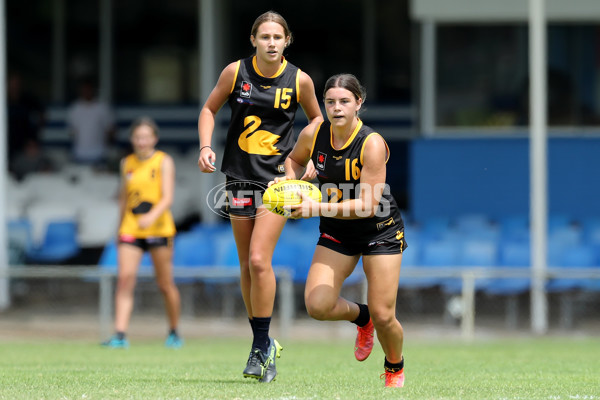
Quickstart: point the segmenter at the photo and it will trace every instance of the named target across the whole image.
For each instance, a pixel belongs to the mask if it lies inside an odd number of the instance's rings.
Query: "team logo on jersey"
[[[337,161],[338,161],[343,157],[341,156],[333,156],[333,158]]]
[[[242,81],[241,89],[240,92],[240,96],[245,98],[249,98],[251,97],[252,85],[251,83],[244,81]]]
[[[272,87],[269,85],[270,86],[260,85],[263,89],[267,90]]]
[[[285,168],[283,164],[280,164],[276,166],[278,173],[285,173]]]
[[[327,157],[327,155],[319,151],[318,153],[317,160],[316,168],[323,170],[325,169],[325,165]]]
[[[274,145],[279,141],[280,136],[266,130],[259,129],[263,121],[257,116],[251,116],[244,117],[244,130],[240,135],[238,139],[239,148],[249,154],[268,155],[277,155],[281,154],[280,150]]]

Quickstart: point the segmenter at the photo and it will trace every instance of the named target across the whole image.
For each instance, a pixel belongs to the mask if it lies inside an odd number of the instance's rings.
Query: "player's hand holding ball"
[[[263,195],[263,203],[268,210],[272,212],[285,217],[294,219],[302,217],[307,218],[318,214],[318,205],[321,201],[322,197],[320,190],[312,183],[300,180],[292,180],[285,177],[275,179],[272,184],[270,183]]]
[[[292,219],[307,218],[319,216],[319,205],[320,201],[318,202],[304,192],[299,191],[298,194],[301,198],[301,202],[299,204],[287,205],[282,208],[286,211],[290,213],[290,216],[288,218]]]
[[[288,180],[292,180],[292,179],[286,176],[282,176],[280,177],[275,177],[274,180],[270,181],[267,186],[268,187],[273,186],[271,185],[275,184]]]

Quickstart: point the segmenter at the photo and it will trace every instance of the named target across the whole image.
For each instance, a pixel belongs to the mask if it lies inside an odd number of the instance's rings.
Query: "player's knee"
[[[311,318],[322,321],[328,319],[329,314],[328,310],[323,307],[319,305],[318,305],[306,304],[307,312]]]
[[[370,310],[370,314],[372,322],[376,329],[382,331],[387,329],[396,323],[396,318],[393,312],[386,310]]]
[[[318,320],[328,320],[331,312],[332,308],[328,303],[324,301],[320,301],[312,297],[309,296],[305,298],[305,303],[307,312],[311,318]]]
[[[258,253],[252,253],[250,256],[250,268],[253,273],[261,273],[266,271],[271,268],[270,261],[264,254]]]
[[[158,281],[157,284],[159,290],[162,294],[166,294],[170,291],[172,290],[174,285],[169,281]]]
[[[128,274],[124,275],[120,275],[118,279],[117,286],[118,290],[132,290],[135,288],[136,282],[136,276],[133,274]]]

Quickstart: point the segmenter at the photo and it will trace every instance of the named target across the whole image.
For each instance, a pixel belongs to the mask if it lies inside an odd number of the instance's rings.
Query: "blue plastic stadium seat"
[[[524,243],[519,242],[515,243],[505,243],[500,250],[500,265],[509,268],[519,268],[527,270],[530,269],[530,256],[531,252],[529,243]],[[530,278],[523,278],[518,277],[514,278],[495,278],[491,279],[483,286],[483,290],[488,294],[497,295],[514,295],[526,292],[530,287]]]
[[[47,224],[44,239],[40,246],[35,246],[29,249],[26,254],[28,259],[32,262],[49,263],[61,263],[75,256],[81,251],[77,239],[77,222],[68,220],[70,221],[52,221]]]
[[[293,282],[299,284],[305,283],[312,261],[313,256],[317,245],[319,232],[311,229],[305,230],[290,230],[286,227],[276,247],[273,260],[273,265],[286,265],[285,262],[293,269]],[[287,252],[289,254],[282,254]]]
[[[229,223],[217,222],[212,224],[200,223],[196,224],[191,227],[190,233],[197,233],[210,236],[215,235],[219,235],[232,229]]]
[[[583,233],[580,227],[572,225],[567,225],[554,228],[548,235],[548,245],[551,246],[570,246],[570,247],[578,245],[582,242]]]
[[[497,242],[493,240],[477,239],[472,239],[464,242],[460,250],[458,258],[458,265],[465,267],[493,267],[498,266],[498,246]],[[442,284],[442,290],[447,293],[452,294],[456,294],[462,292],[462,280],[452,280]],[[475,280],[475,289],[480,290],[486,287],[490,282],[489,278]]]
[[[434,240],[422,242],[422,249],[420,252],[420,264],[419,269],[424,270],[432,267],[436,268],[443,267],[453,267],[457,265],[458,260],[459,244],[452,240]],[[441,278],[436,276],[412,278],[406,277],[402,277],[402,272],[400,277],[399,286],[405,288],[428,288],[440,285],[446,282],[450,282],[453,278]],[[405,251],[409,252],[410,247]]]
[[[582,239],[584,243],[592,247],[599,262],[600,260],[600,218],[598,219],[590,219],[583,222],[583,237]]]
[[[529,221],[528,216],[524,215],[513,215],[500,218],[499,222],[501,234],[501,240],[504,242],[529,242],[530,238]]]
[[[549,233],[553,233],[556,230],[563,229],[569,227],[572,223],[572,219],[568,215],[560,214],[550,214],[548,217],[548,229]]]
[[[597,261],[595,253],[592,247],[587,245],[575,245],[577,246],[566,247],[558,259],[557,266],[567,268],[591,268],[597,266]],[[551,292],[557,292],[575,290],[588,288],[590,280],[588,279],[574,278],[552,278],[547,284],[547,290]]]
[[[215,253],[212,241],[209,235],[193,231],[191,232],[185,232],[177,234],[174,240],[174,248],[173,263],[175,267],[188,267],[211,266],[215,265]]]
[[[413,235],[411,240],[407,239],[408,248],[403,252],[402,261],[402,267],[412,267],[417,266],[421,264],[421,252],[422,246],[420,241]]]
[[[455,228],[462,232],[467,233],[473,231],[482,230],[486,230],[492,226],[492,222],[486,215],[482,214],[469,214],[465,215],[461,215],[455,218],[454,221]]]
[[[25,264],[26,254],[33,247],[32,228],[30,221],[24,218],[20,219],[13,219],[8,221],[7,226],[7,238],[9,253],[9,265]]]
[[[219,268],[240,271],[240,266],[236,243],[230,225],[227,228],[220,230],[217,233],[211,234],[210,238],[207,242],[211,244],[213,256],[213,266]],[[202,280],[208,285],[230,283],[235,283],[239,281],[239,278],[235,277],[228,277],[226,278],[210,278]]]
[[[174,241],[173,264],[175,268],[193,268],[214,266],[215,262],[215,254],[213,244],[210,239],[210,235],[196,231],[177,233]],[[192,278],[176,278],[176,283],[186,283],[198,281]]]
[[[420,224],[422,239],[427,241],[442,240],[446,238],[450,235],[452,235],[451,221],[450,218],[440,217],[433,217],[425,220]]]

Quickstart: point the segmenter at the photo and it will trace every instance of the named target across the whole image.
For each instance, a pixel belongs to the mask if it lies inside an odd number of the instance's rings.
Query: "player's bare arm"
[[[314,135],[318,127],[309,124],[301,131],[294,147],[286,159],[285,164],[285,169],[286,173],[284,178],[276,178],[275,182],[287,179],[296,179],[300,176],[303,176],[306,167],[310,160],[310,156]]]
[[[324,215],[340,219],[347,219],[368,218],[374,216],[383,192],[386,176],[387,147],[383,139],[380,135],[372,135],[365,141],[363,157],[363,166],[360,180],[361,190],[359,198],[336,203],[317,203],[304,195],[302,204],[290,206],[292,212],[292,217],[297,218],[301,216],[319,216]]]
[[[222,72],[214,88],[211,92],[200,113],[198,121],[198,129],[200,149],[198,164],[202,172],[214,172],[216,169],[214,165],[216,159],[216,155],[211,147],[212,135],[214,130],[216,115],[220,109],[225,103],[228,97],[231,92],[238,63],[235,62],[228,65]]]
[[[308,119],[310,125],[316,126],[323,121],[323,118],[315,92],[314,84],[309,75],[302,71],[301,70],[299,81],[300,92],[299,95],[299,102]]]

